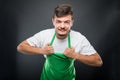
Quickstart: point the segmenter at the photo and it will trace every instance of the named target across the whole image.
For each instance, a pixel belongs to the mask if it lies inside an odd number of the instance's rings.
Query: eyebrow
[[[65,20],[64,22],[70,21],[69,22],[71,21],[69,20]],[[55,20],[57,21],[61,21],[62,22],[61,20]]]

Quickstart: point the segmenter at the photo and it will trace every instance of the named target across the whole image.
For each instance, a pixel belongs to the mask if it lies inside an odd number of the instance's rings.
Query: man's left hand
[[[76,59],[74,58],[78,55],[75,53],[75,49],[71,47],[72,48],[66,48],[65,52],[64,50],[64,55],[70,58]]]

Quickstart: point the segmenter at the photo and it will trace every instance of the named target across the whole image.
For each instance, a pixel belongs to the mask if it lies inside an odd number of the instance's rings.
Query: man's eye
[[[69,21],[65,21],[65,23],[69,24],[71,22]]]
[[[56,21],[56,23],[61,23],[61,21]]]

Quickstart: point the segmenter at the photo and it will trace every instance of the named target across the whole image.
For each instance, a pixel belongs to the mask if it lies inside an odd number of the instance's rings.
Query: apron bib
[[[44,65],[40,79],[41,80],[75,80],[75,75],[74,64],[74,60],[65,56],[63,53],[54,52],[53,54],[49,55],[46,56],[46,60]],[[71,47],[70,38],[70,34],[68,34],[68,47],[70,48]],[[56,35],[56,33],[55,33],[51,41],[50,45],[52,46],[53,43]]]

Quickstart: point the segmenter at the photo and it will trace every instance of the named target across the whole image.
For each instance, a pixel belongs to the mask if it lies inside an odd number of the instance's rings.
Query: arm
[[[43,48],[36,47],[34,46],[30,46],[29,44],[26,40],[22,42],[17,46],[17,50],[22,53],[31,54],[52,54],[54,52],[53,47],[48,44],[45,44],[47,45]]]
[[[83,55],[78,53],[74,53],[76,54],[75,59],[76,59],[81,62],[88,65],[93,66],[99,67],[102,66],[103,63],[99,55],[97,54],[99,53],[95,53],[91,55]]]
[[[64,53],[66,56],[77,60],[85,64],[92,66],[97,66],[98,67],[102,66],[103,62],[102,62],[101,58],[98,53],[95,53],[91,55],[83,55],[79,53],[76,53],[74,49],[72,48],[67,48]]]

